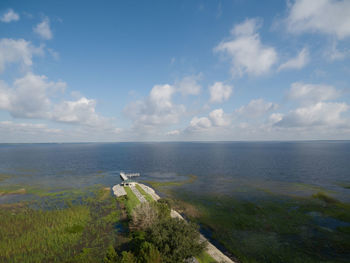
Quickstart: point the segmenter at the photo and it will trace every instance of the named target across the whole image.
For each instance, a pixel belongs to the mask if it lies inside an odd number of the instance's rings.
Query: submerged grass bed
[[[81,200],[78,204],[74,204],[73,200],[77,197],[76,193],[70,196],[67,192],[63,195],[59,194],[55,196],[58,200],[48,199],[43,203],[17,204],[0,205],[0,216],[1,220],[0,227],[0,262],[101,262],[109,245],[113,244],[115,236],[115,230],[114,226],[117,222],[119,218],[119,212],[116,206],[116,201],[111,197],[109,188],[96,188],[92,192],[90,188],[86,195],[79,195]],[[52,193],[48,193],[51,198]]]
[[[172,191],[172,196],[175,200],[173,206],[185,214],[188,218],[201,224],[203,228],[213,238],[221,243],[225,248],[242,262],[347,262],[350,255],[350,205],[339,201],[323,192],[316,193],[308,198],[284,197],[270,195],[255,202],[239,199],[229,196],[197,195],[177,188],[176,191]]]

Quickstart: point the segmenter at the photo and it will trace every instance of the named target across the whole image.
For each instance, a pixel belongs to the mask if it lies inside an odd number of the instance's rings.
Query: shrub
[[[158,212],[150,203],[146,202],[142,203],[136,207],[135,208],[132,213],[131,222],[130,227],[134,229],[143,230],[147,229],[147,228],[151,227],[158,218]]]
[[[206,246],[206,242],[201,242],[198,230],[198,228],[195,224],[184,222],[186,221],[175,218],[167,218],[166,220],[161,220],[148,229],[146,239],[156,247],[159,251],[164,262],[182,262],[186,259],[200,254]]]
[[[139,256],[138,258],[140,263],[160,263],[162,262],[160,254],[156,247],[152,244],[148,242],[143,242],[140,248]]]

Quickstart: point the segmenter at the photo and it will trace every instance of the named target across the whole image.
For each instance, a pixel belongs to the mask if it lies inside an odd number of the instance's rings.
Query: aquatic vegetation
[[[187,184],[192,183],[198,178],[194,175],[187,175],[188,179],[187,180],[177,181],[168,181],[164,182],[152,181],[140,181],[142,182],[149,185],[156,190],[162,187],[172,187],[181,186]]]
[[[317,192],[317,193],[312,195],[312,197],[319,199],[327,203],[332,204],[338,203],[340,202],[336,199],[330,196],[323,192]]]
[[[110,195],[107,189],[96,188],[91,192],[86,193],[79,204],[74,204],[70,199],[68,194],[56,196],[59,199],[66,201],[64,206],[56,206],[55,202],[50,203],[22,204],[18,204],[4,205],[0,206],[0,215],[1,219],[0,230],[0,262],[100,262],[104,255],[109,245],[114,243],[115,235],[114,226],[119,219],[119,212],[116,207],[116,201]]]
[[[350,206],[324,194],[319,194],[306,198],[295,198],[270,195],[257,201],[242,200],[231,196],[197,195],[183,190],[177,189],[171,193],[175,200],[174,204],[179,207],[183,206],[182,212],[190,219],[201,224],[203,231],[212,238],[216,240],[242,262],[318,262],[322,261],[341,262],[346,262],[350,245],[349,227],[350,223]],[[194,214],[188,212],[187,206],[194,206],[199,212]],[[315,211],[319,216],[320,225],[314,216]]]
[[[7,179],[11,177],[11,175],[10,174],[6,174],[0,173],[0,182]]]

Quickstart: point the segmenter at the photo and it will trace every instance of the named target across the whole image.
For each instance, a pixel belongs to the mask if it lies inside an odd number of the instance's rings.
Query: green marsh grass
[[[110,195],[110,188],[100,188],[91,189],[86,193],[82,195],[74,192],[70,195],[68,191],[63,194],[61,193],[53,197],[52,193],[48,193],[50,198],[45,203],[29,204],[22,204],[0,205],[0,216],[1,220],[0,229],[0,262],[101,262],[109,246],[114,243],[116,235],[115,225],[119,219],[119,211],[117,208],[116,200]],[[73,203],[76,198],[82,199],[77,204]]]
[[[124,204],[129,217],[130,215],[131,217],[132,211],[136,206],[140,204],[140,202],[136,196],[128,186],[124,187],[124,188],[127,194],[127,196],[124,196],[122,200],[124,201]]]

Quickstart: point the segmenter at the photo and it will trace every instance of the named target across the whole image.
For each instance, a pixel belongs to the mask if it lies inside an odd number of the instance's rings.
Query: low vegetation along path
[[[231,263],[235,263],[231,259],[224,254],[211,243],[202,235],[200,235],[200,239],[203,241],[207,241],[208,245],[207,246],[206,251],[212,258],[218,262]],[[155,192],[153,189],[143,184],[137,183],[140,187],[156,201],[160,199],[160,198]],[[130,187],[133,192],[139,200],[141,203],[146,202],[148,201],[146,199],[133,184]],[[171,217],[176,218],[178,218],[182,220],[185,220],[178,212],[172,209],[171,212]]]

